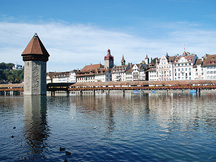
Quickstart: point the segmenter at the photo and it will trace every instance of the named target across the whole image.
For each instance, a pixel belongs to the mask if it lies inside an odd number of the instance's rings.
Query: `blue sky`
[[[47,49],[51,56],[48,64],[48,71],[67,71],[83,67],[88,64],[103,63],[103,59],[109,47],[115,60],[115,64],[119,66],[123,54],[127,62],[138,63],[142,61],[147,54],[150,57],[160,57],[168,52],[171,55],[182,54],[185,46],[186,50],[192,53],[196,53],[201,58],[205,53],[216,54],[216,14],[215,10],[216,0],[78,0],[64,0],[60,1],[54,0],[39,0],[35,1],[25,0],[0,0],[0,50],[1,62],[11,62],[24,64],[20,55],[23,51],[34,34],[37,33]]]

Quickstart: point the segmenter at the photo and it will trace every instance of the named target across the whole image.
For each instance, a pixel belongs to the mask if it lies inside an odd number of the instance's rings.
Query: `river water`
[[[53,97],[25,96],[0,96],[0,120],[1,124],[0,131],[0,161],[26,161],[30,160],[41,161],[82,161],[151,161],[155,162],[166,161],[216,161],[216,94],[209,94],[198,96],[187,94],[178,94],[164,95],[150,94],[141,95],[136,95],[84,96],[72,96],[68,97],[64,96]],[[65,149],[60,150],[60,146]],[[67,150],[70,155],[66,155]]]

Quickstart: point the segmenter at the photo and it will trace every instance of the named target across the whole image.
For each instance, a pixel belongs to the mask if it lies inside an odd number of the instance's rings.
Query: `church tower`
[[[104,64],[105,68],[109,68],[108,69],[113,67],[114,65],[114,58],[111,54],[110,49],[108,49],[107,54],[104,58]]]
[[[124,55],[122,56],[121,65],[125,65],[126,62],[124,58]]]
[[[46,62],[47,62],[50,55],[49,54],[42,43],[37,34],[35,34],[25,49],[22,54],[23,60],[25,64],[24,65],[24,94],[27,95],[46,95]]]

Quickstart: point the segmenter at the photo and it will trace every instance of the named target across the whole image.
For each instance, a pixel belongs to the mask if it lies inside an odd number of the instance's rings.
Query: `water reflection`
[[[173,129],[184,129],[184,131],[190,131],[189,128],[197,129],[201,124],[206,123],[211,126],[215,119],[215,112],[210,105],[214,105],[215,99],[215,95],[203,96],[194,96],[187,94],[157,95],[159,96],[146,94],[145,95],[123,96],[119,95],[113,96],[85,96],[77,97],[73,100],[79,112],[86,113],[94,118],[104,116],[105,120],[106,118],[107,129],[111,131],[115,129],[116,120],[119,120],[119,117],[123,118],[126,122],[131,119],[135,122],[138,121],[144,121],[155,122],[154,124],[158,126],[161,130],[169,132]],[[148,122],[144,124],[149,124]]]
[[[47,146],[48,145],[46,140],[49,135],[49,128],[47,124],[47,100],[45,96],[25,96],[24,99],[24,104],[25,124],[25,132],[24,136],[26,140],[26,142],[29,147],[27,147],[28,149],[26,157],[24,157],[24,159],[33,160],[46,158],[44,154],[44,150]]]

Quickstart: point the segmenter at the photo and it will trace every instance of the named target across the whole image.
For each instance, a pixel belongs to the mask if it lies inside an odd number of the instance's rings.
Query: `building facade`
[[[146,68],[145,64],[134,64],[132,67],[132,81],[139,81],[137,80],[142,81],[146,80]]]
[[[192,75],[194,80],[204,80],[206,78],[205,75],[206,68],[203,67],[203,63],[202,59],[197,59],[193,67],[192,71]]]
[[[203,65],[204,71],[203,69],[204,75],[206,77],[203,77],[207,80],[215,80],[216,78],[216,55],[208,55],[208,54],[204,56],[203,59]]]
[[[76,81],[76,74],[77,70],[72,70],[74,71],[64,72],[51,72],[47,73],[47,83],[75,83]]]
[[[156,73],[158,78],[156,79],[159,81],[168,81],[173,80],[173,62],[175,58],[173,55],[173,57],[169,57],[168,54],[166,56],[162,56],[160,60],[156,63]]]
[[[112,81],[126,81],[126,72],[130,69],[130,65],[122,65],[120,66],[114,66],[111,71],[112,75]]]
[[[175,58],[173,65],[174,71],[174,80],[194,80],[194,78],[192,70],[195,63],[197,59],[198,58],[196,54],[191,54],[188,52],[184,52],[182,56],[177,55]]]
[[[110,69],[104,68],[104,66],[100,64],[95,64],[91,65],[86,65],[83,69],[78,72],[77,71],[76,78],[77,82],[104,82],[111,81],[111,73]]]
[[[156,67],[150,67],[152,68],[148,69],[148,80],[151,81],[157,81],[158,79],[157,72],[156,71]]]

